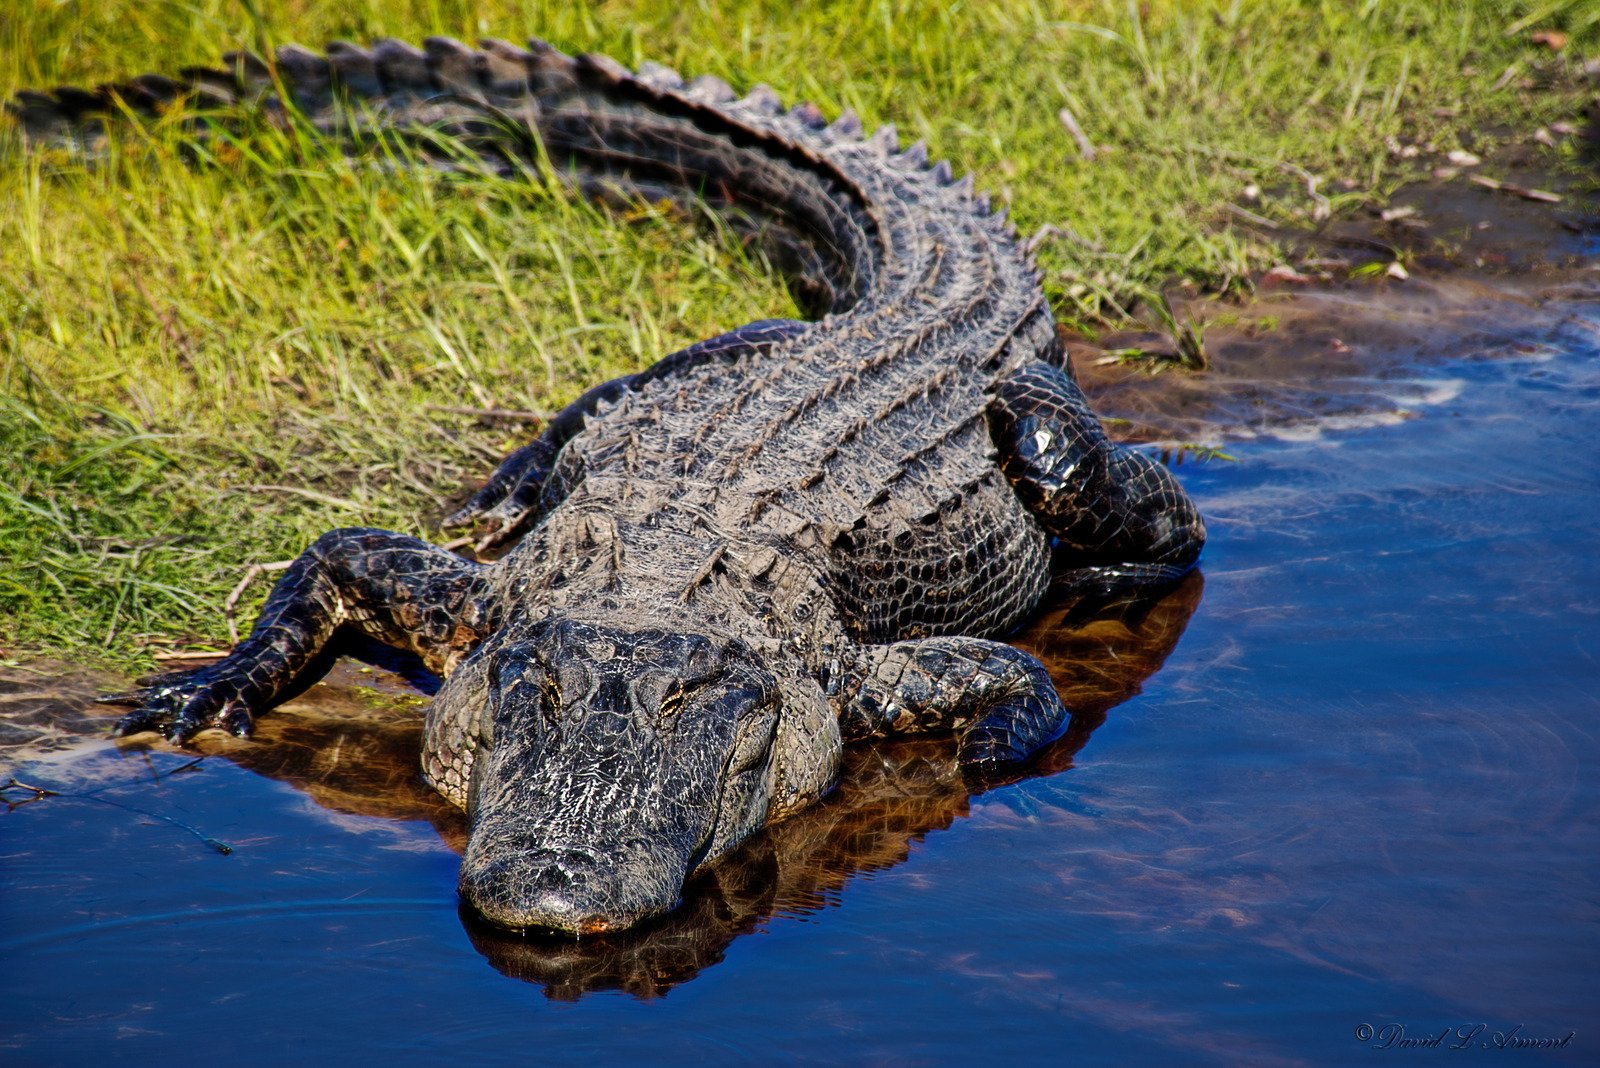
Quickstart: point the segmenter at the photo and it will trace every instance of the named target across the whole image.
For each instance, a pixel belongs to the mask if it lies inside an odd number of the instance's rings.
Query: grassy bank
[[[793,309],[780,284],[724,241],[659,212],[606,213],[558,192],[502,181],[351,168],[334,152],[266,131],[204,168],[187,163],[172,130],[124,139],[128,150],[94,169],[21,151],[9,129],[0,138],[0,486],[0,657],[41,650],[141,662],[155,649],[224,638],[221,602],[248,564],[291,556],[326,527],[361,523],[429,535],[448,498],[531,432],[532,424],[482,422],[445,408],[554,409],[590,385],[727,326]],[[1060,316],[1086,327],[1122,315],[1175,277],[1226,294],[1283,254],[1226,207],[1256,185],[1248,210],[1291,228],[1379,199],[1453,148],[1487,155],[1496,140],[1575,115],[1583,58],[1600,55],[1600,12],[1581,2],[1184,2],[699,4],[611,3],[577,12],[557,3],[452,0],[139,3],[2,0],[0,96],[26,86],[95,81],[200,62],[264,41],[541,35],[569,51],[603,50],[633,65],[647,58],[816,101],[830,114],[850,105],[871,125],[892,120],[1007,201],[1022,229],[1057,228],[1040,255]]]

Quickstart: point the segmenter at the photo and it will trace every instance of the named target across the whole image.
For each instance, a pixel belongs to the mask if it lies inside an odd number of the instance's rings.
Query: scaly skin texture
[[[305,121],[328,133],[445,131],[495,164],[538,150],[595,196],[699,198],[765,247],[817,321],[752,323],[590,392],[505,462],[453,521],[486,523],[485,544],[521,539],[498,563],[481,565],[396,533],[345,529],[325,535],[286,573],[249,638],[218,665],[162,677],[134,695],[120,732],[156,729],[181,742],[209,725],[246,732],[343,625],[419,653],[447,677],[430,711],[422,760],[427,779],[472,818],[459,887],[468,903],[495,924],[581,933],[621,928],[673,907],[689,874],[830,789],[850,738],[953,730],[964,767],[978,775],[1022,760],[1061,733],[1070,715],[1033,657],[995,640],[1028,614],[1051,582],[1052,538],[1071,586],[1094,589],[1169,582],[1195,564],[1205,536],[1196,509],[1164,468],[1108,442],[1069,374],[1035,268],[1008,224],[919,145],[901,152],[891,128],[867,139],[849,114],[829,124],[810,104],[786,110],[765,87],[738,99],[724,83],[649,66],[634,75],[608,59],[487,41],[480,50],[435,37],[420,52],[400,43],[280,50],[274,65],[232,56],[228,68],[82,93],[23,94],[11,106],[30,138],[95,148],[111,98],[151,111],[185,93],[286,118],[285,92]]]

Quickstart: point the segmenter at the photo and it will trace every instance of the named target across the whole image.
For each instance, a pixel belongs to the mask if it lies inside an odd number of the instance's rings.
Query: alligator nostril
[[[470,905],[491,923],[515,929],[540,928],[573,934],[597,933],[613,927],[613,920],[597,905],[596,896],[604,885],[588,856],[577,853],[510,854],[482,864],[463,865],[460,878],[460,892]]]

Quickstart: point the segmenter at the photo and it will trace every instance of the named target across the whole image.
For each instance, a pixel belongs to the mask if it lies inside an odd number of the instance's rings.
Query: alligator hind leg
[[[502,544],[555,505],[571,487],[562,479],[551,479],[562,447],[584,429],[587,418],[603,403],[611,403],[651,381],[676,376],[713,361],[729,363],[748,353],[763,350],[799,334],[811,324],[796,320],[760,320],[670,354],[647,369],[595,386],[554,416],[537,439],[511,453],[463,507],[445,520],[444,527],[456,527],[481,519],[493,524],[476,545],[481,551]]]
[[[1021,368],[998,382],[988,413],[991,436],[1001,454],[1001,468],[1024,505],[1057,541],[1072,569],[1056,576],[1056,585],[1081,593],[1168,583],[1191,570],[1205,542],[1205,527],[1196,507],[1168,470],[1147,456],[1109,441],[1074,380],[1064,371],[1040,362]]]
[[[959,760],[963,766],[981,774],[1021,761],[1060,735],[1070,719],[1043,665],[1033,656],[1003,643],[965,637],[945,636],[864,647],[829,680],[828,694],[839,710],[842,734],[848,739],[950,730],[959,732]]]
[[[137,704],[115,727],[120,736],[154,729],[180,744],[206,727],[218,727],[242,735],[249,732],[254,716],[267,710],[314,660],[340,625],[348,625],[383,643],[420,653],[434,670],[441,670],[476,645],[487,628],[484,577],[486,568],[417,539],[381,530],[348,527],[326,533],[293,563],[272,591],[250,635],[223,660],[201,668],[162,675],[135,691],[101,698],[103,702]]]

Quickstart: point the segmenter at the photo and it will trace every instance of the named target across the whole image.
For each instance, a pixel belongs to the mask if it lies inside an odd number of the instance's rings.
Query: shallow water
[[[1520,1025],[1519,1038],[1574,1036],[1565,1052],[1525,1051],[1543,1063],[1600,1059],[1600,794],[1593,769],[1600,752],[1600,479],[1591,450],[1600,438],[1600,304],[1535,302],[1438,352],[1377,361],[1359,388],[1396,399],[1394,419],[1295,419],[1292,433],[1222,433],[1234,461],[1182,467],[1211,524],[1203,573],[1156,605],[1037,625],[1028,636],[1084,716],[1034,775],[969,798],[942,742],[858,752],[843,789],[816,811],[777,828],[694,888],[681,912],[634,940],[575,944],[505,939],[461,917],[454,892],[461,821],[414,781],[418,705],[351,697],[352,671],[262,723],[258,742],[207,741],[208,757],[80,743],[16,768],[18,778],[62,791],[0,816],[0,1047],[8,1063],[227,1061],[480,1059],[937,1063],[1002,1059],[1344,1064],[1382,1041],[1358,1041],[1357,1027],[1403,1024],[1409,1039],[1484,1024],[1473,1049]]]

